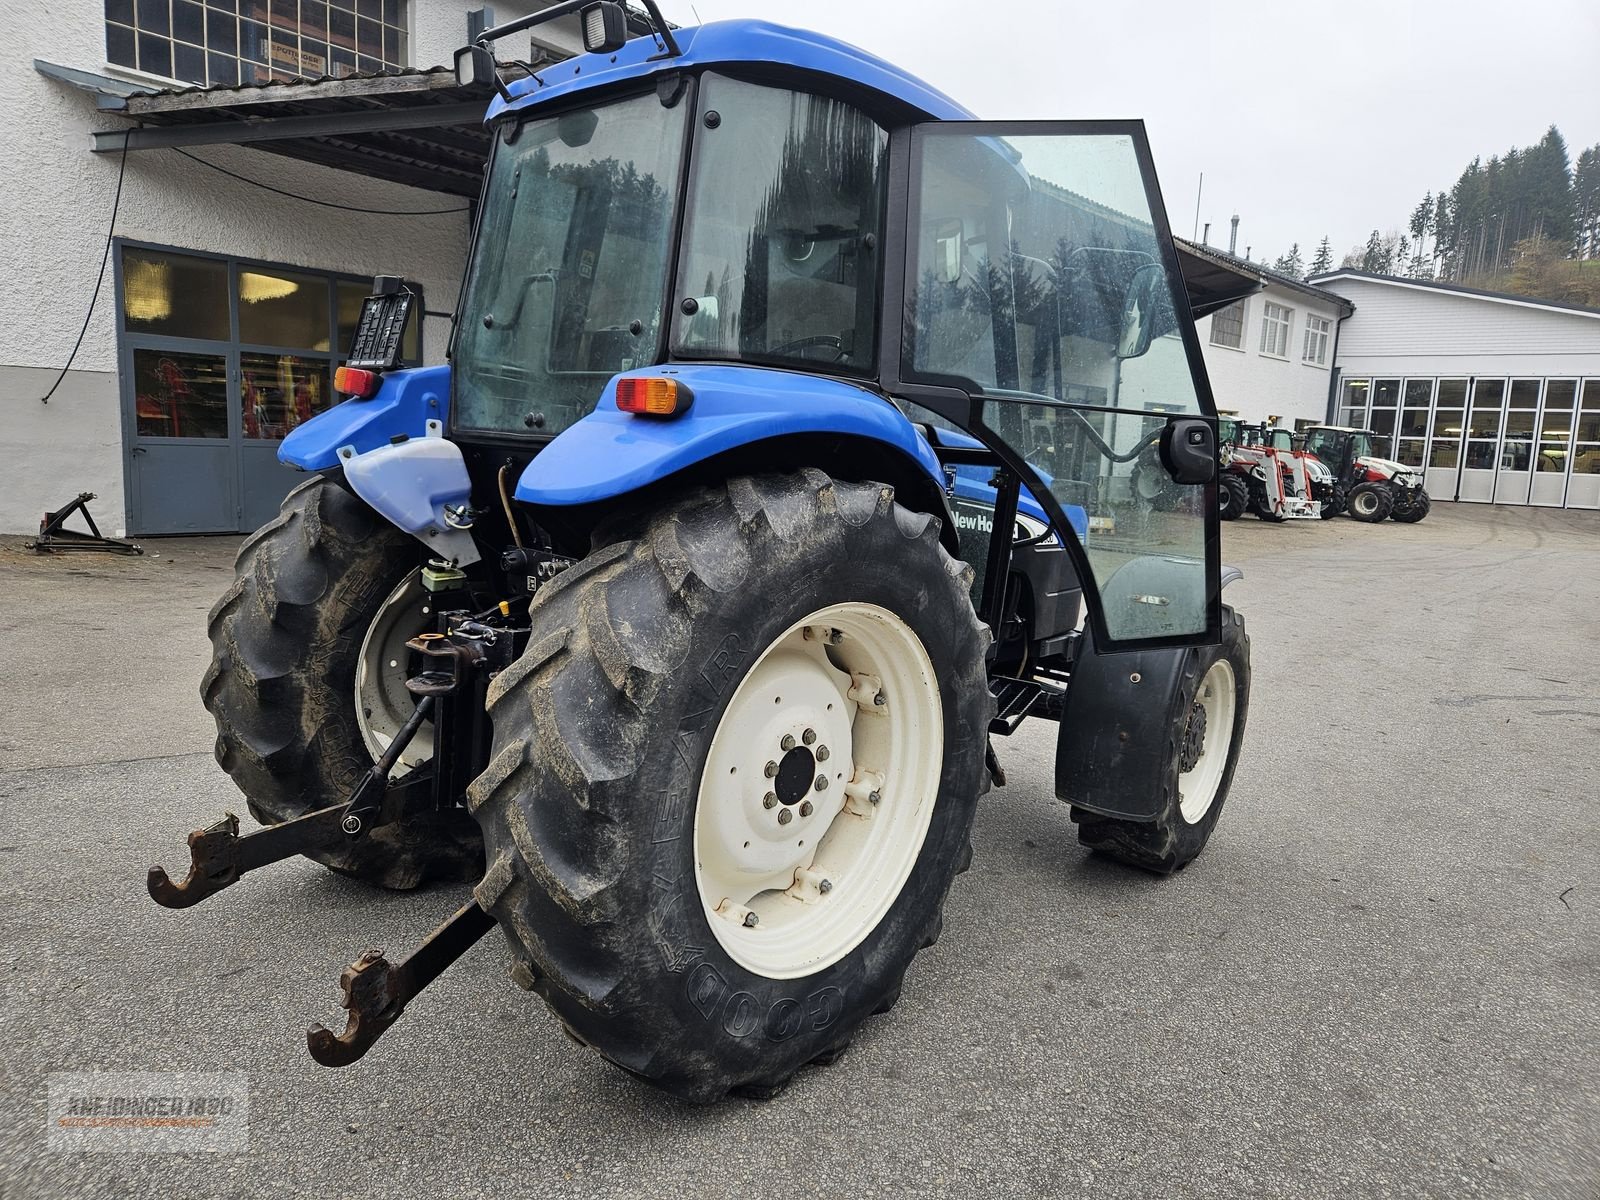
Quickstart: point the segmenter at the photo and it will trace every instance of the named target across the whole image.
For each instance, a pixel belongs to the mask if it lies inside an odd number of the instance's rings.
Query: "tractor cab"
[[[515,470],[512,491],[558,539],[582,547],[609,504],[640,478],[695,471],[724,450],[786,466],[803,439],[825,434],[837,469],[927,493],[927,458],[987,489],[998,519],[962,522],[961,554],[977,568],[1008,563],[1017,509],[1054,528],[1046,543],[1068,561],[1009,600],[998,582],[982,614],[998,632],[1044,589],[1083,588],[1089,624],[1107,648],[1216,635],[1218,550],[1205,489],[1215,475],[1214,413],[1142,128],[1136,122],[975,122],[949,100],[880,64],[862,80],[858,53],[813,46],[814,63],[786,65],[777,27],[740,21],[677,32],[672,54],[657,37],[628,40],[594,83],[561,67],[506,85],[487,116],[495,140],[451,351],[448,438],[463,449],[475,494],[495,494],[503,467]],[[762,397],[755,417],[768,440],[723,435],[695,448],[666,443],[708,431],[735,397]],[[695,400],[672,414],[618,416],[636,379],[663,379]],[[1159,505],[1132,481],[1141,456],[1168,475]],[[1063,612],[1062,628],[1037,630],[1030,650],[1059,653],[1076,621]],[[875,428],[890,416],[895,407],[919,433],[885,443]],[[841,402],[867,418],[834,427]]]

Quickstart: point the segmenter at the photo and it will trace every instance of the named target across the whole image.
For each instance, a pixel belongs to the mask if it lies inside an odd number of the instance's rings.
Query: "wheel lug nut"
[[[817,737],[816,732],[812,729],[808,728],[803,732],[802,739],[805,744],[809,746],[815,742]]]
[[[763,804],[764,808],[771,810],[777,805],[778,800],[774,792],[769,792],[764,795]]]
[[[818,791],[826,790],[828,783],[827,776],[819,774],[816,778],[815,783],[815,789]]]
[[[778,821],[780,825],[787,825],[793,820],[793,814],[792,810],[786,807],[778,813]]]
[[[833,886],[831,880],[825,879],[818,883],[818,891],[822,894],[827,894],[832,891]]]
[[[820,745],[815,752],[816,761],[820,762],[824,762],[828,760],[830,756],[830,751],[826,745]]]
[[[787,734],[781,739],[780,748],[786,752],[792,750],[795,746],[795,740],[793,736]]]
[[[759,923],[759,916],[754,912],[747,912],[742,923],[746,928],[755,928]]]
[[[771,778],[775,777],[778,772],[778,764],[773,761],[768,761],[765,766],[764,771],[766,777]]]
[[[870,803],[877,806],[881,801],[881,791],[874,791],[870,793],[869,798]]]
[[[801,803],[799,809],[801,817],[808,817],[813,814],[813,804],[809,800]]]
[[[880,692],[874,696],[873,700],[874,706],[882,706],[886,704],[886,700],[883,694]]]

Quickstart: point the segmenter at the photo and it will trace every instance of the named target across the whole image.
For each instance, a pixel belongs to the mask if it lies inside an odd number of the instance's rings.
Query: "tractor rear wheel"
[[[913,955],[937,938],[949,883],[966,863],[975,804],[988,783],[984,752],[994,705],[983,664],[989,637],[967,598],[970,570],[943,550],[934,518],[898,506],[889,487],[806,473],[734,480],[664,506],[635,537],[598,550],[538,592],[527,651],[490,689],[495,738],[491,763],[469,789],[469,803],[484,829],[489,865],[475,896],[501,923],[516,959],[512,972],[541,994],[570,1033],[628,1072],[687,1100],[774,1095],[801,1066],[835,1058],[867,1016],[892,1006]]]
[[[1431,501],[1425,491],[1419,491],[1409,505],[1403,508],[1396,507],[1391,513],[1391,517],[1394,521],[1402,523],[1417,523],[1424,519],[1429,513],[1431,509]]]
[[[1218,515],[1221,520],[1235,520],[1247,510],[1250,500],[1250,491],[1246,482],[1237,473],[1225,472],[1220,475],[1218,483]]]
[[[1392,490],[1386,483],[1367,481],[1357,485],[1348,493],[1347,502],[1349,514],[1356,520],[1367,523],[1378,523],[1389,517],[1394,503]]]
[[[1131,865],[1164,874],[1183,868],[1202,851],[1217,822],[1231,784],[1243,740],[1251,683],[1250,649],[1242,618],[1229,606],[1223,605],[1221,644],[1178,651],[1188,656],[1170,715],[1163,777],[1166,781],[1154,821],[1130,821],[1101,816],[1076,807],[1072,811],[1082,845]]]
[[[217,722],[216,759],[244,793],[252,816],[265,825],[277,824],[345,800],[409,711],[403,684],[406,639],[422,631],[423,592],[415,584],[421,547],[338,483],[318,475],[289,493],[277,517],[243,541],[235,563],[236,578],[208,616],[214,657],[201,686],[202,700]],[[482,862],[481,837],[470,815],[461,810],[419,814],[374,830],[334,852],[310,855],[337,872],[395,889],[411,889],[428,880],[458,881],[479,878]],[[395,771],[423,768],[431,752],[431,726],[426,726]]]

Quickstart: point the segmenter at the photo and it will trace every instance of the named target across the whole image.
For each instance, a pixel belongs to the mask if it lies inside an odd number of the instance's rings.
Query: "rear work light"
[[[673,416],[686,412],[692,401],[692,394],[686,386],[674,379],[656,376],[648,377],[626,377],[618,380],[616,391],[617,408],[621,411],[640,415]]]
[[[365,399],[371,399],[377,392],[381,383],[381,376],[378,372],[349,366],[340,366],[335,370],[334,381],[335,390],[342,394]]]

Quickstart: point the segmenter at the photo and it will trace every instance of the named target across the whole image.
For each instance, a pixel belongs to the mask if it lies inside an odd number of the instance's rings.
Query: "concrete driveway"
[[[312,1019],[337,1024],[337,972],[367,946],[405,951],[466,896],[463,888],[383,896],[300,860],[275,866],[188,912],[159,910],[143,893],[147,865],[183,863],[182,834],[242,804],[211,756],[212,731],[196,690],[209,654],[203,616],[231,575],[231,541],[153,542],[145,559],[43,558],[0,549],[0,628],[9,689],[0,734],[0,1196],[870,1196],[931,1195],[1600,1197],[1600,514],[1438,506],[1421,526],[1237,522],[1224,528],[1225,557],[1248,571],[1228,597],[1248,618],[1256,672],[1247,747],[1221,827],[1201,860],[1174,879],[1150,879],[1085,855],[1052,788],[1053,727],[1030,724],[999,751],[1012,779],[980,811],[974,868],[954,887],[942,942],[917,960],[898,1009],[869,1023],[840,1063],[804,1073],[778,1101],[687,1109],[635,1083],[565,1038],[537,999],[512,986],[496,934],[422,995],[367,1060],[337,1073],[311,1063],[302,1036]],[[250,1149],[230,1155],[62,1155],[46,1148],[44,1092],[52,1072],[127,1069],[242,1071],[250,1084]]]

